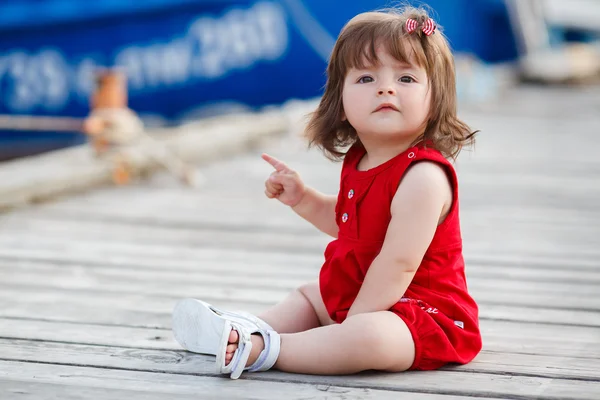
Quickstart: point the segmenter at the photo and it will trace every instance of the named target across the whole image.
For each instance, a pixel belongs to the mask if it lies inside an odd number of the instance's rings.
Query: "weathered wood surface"
[[[0,399],[105,399],[232,398],[415,399],[452,400],[467,397],[478,399],[600,399],[600,162],[597,156],[600,145],[600,90],[518,88],[499,103],[461,114],[473,127],[482,131],[475,151],[463,153],[457,165],[461,187],[461,212],[469,288],[480,305],[484,350],[471,364],[432,372],[325,377],[286,374],[274,371],[245,375],[236,383],[213,374],[213,358],[181,351],[170,333],[170,312],[177,299],[187,296],[199,297],[226,308],[259,312],[284,297],[291,288],[316,279],[328,239],[281,205],[263,197],[263,182],[271,168],[259,158],[260,152],[268,151],[299,170],[306,182],[330,194],[336,191],[340,165],[328,162],[316,151],[305,152],[304,144],[292,134],[266,142],[244,155],[202,167],[207,185],[191,190],[180,187],[167,176],[158,176],[143,184],[124,188],[107,188],[0,216]]]

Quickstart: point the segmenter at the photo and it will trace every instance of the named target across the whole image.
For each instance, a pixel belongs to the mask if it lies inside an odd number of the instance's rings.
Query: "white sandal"
[[[186,350],[197,353],[215,355],[216,359],[217,373],[230,374],[231,379],[237,379],[245,369],[251,372],[268,370],[274,365],[279,355],[280,347],[280,336],[267,323],[251,314],[243,312],[229,312],[218,309],[203,301],[194,299],[185,299],[178,302],[173,310],[172,330],[176,340]],[[251,336],[254,332],[263,335],[265,347],[253,365],[245,367],[252,348]],[[239,337],[238,346],[229,364],[225,366],[225,355],[230,333],[232,329],[237,331]]]

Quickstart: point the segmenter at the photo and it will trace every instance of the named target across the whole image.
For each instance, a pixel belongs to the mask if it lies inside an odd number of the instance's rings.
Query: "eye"
[[[360,78],[359,78],[357,82],[358,83],[370,83],[374,81],[372,77],[370,76],[364,76]]]
[[[410,76],[402,76],[400,79],[401,82],[404,83],[409,83],[416,82],[415,79]]]

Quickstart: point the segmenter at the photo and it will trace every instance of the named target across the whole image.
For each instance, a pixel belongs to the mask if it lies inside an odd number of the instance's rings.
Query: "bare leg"
[[[330,325],[335,323],[329,316],[321,296],[318,283],[312,282],[301,286],[288,295],[283,301],[270,308],[258,317],[268,324],[277,332],[281,334],[303,332],[317,327]],[[226,363],[230,362],[237,347],[238,337],[237,332],[231,332],[229,340],[229,344],[226,351]],[[252,335],[253,348],[250,360],[255,359],[254,355],[258,356],[254,349],[264,348],[264,344],[260,335]],[[261,344],[254,344],[255,341]]]
[[[291,293],[281,302],[264,312],[259,317],[269,324],[273,329],[279,333],[292,333],[299,332],[334,323],[329,317],[321,296],[318,284],[316,282],[303,285]]]
[[[415,356],[415,347],[410,331],[401,318],[389,311],[354,315],[340,324],[333,324],[297,333],[281,335],[281,351],[274,368],[287,372],[326,375],[350,374],[368,370],[399,371],[407,370],[412,364]],[[264,343],[260,335],[252,335],[253,347],[247,365],[253,364],[264,347]],[[229,338],[231,343],[227,349],[228,354],[237,348],[238,333],[233,330]]]
[[[288,372],[329,375],[330,374],[350,374],[368,370],[403,371],[408,369],[414,361],[415,351],[414,343],[410,331],[402,319],[393,313],[388,311],[355,315],[347,319],[341,324],[332,325],[294,334],[282,335],[281,352],[275,368]]]

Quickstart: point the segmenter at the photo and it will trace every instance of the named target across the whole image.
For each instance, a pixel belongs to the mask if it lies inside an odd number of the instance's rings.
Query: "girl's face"
[[[415,139],[424,132],[429,114],[430,98],[429,81],[425,70],[414,64],[404,64],[395,59],[384,48],[379,47],[376,52],[379,61],[378,65],[367,66],[363,69],[351,69],[344,80],[343,93],[343,102],[344,116],[354,128],[363,141],[370,138],[377,139]]]

